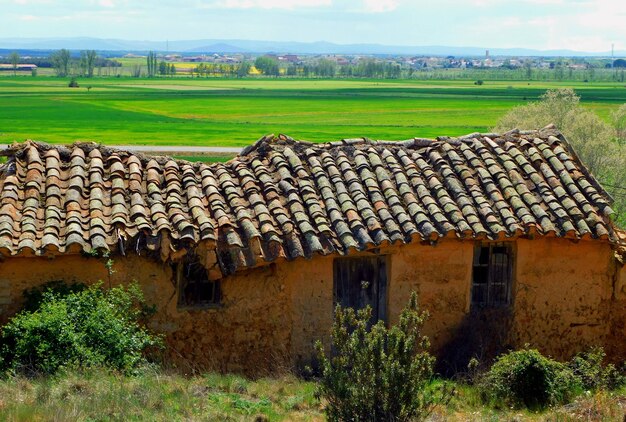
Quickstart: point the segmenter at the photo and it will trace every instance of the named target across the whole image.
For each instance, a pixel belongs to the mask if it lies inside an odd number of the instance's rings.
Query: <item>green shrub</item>
[[[142,322],[153,309],[147,308],[140,288],[134,283],[127,288],[119,287],[104,291],[99,284],[80,291],[63,294],[50,290],[44,291],[38,309],[30,311],[25,310],[16,315],[9,323],[0,329],[0,369],[32,373],[54,373],[63,367],[74,366],[85,367],[104,366],[126,372],[130,372],[146,362],[144,351],[151,347],[160,346],[161,339],[147,331]]]
[[[71,284],[68,284],[60,280],[54,280],[56,281],[51,281],[39,286],[28,289],[23,292],[24,302],[22,310],[27,311],[36,311],[41,305],[45,297],[45,293],[49,293],[56,297],[64,297],[70,294],[85,290],[88,286],[83,283],[76,282]]]
[[[78,88],[79,86],[79,84],[76,78],[74,77],[72,77],[68,85],[68,87],[73,88]]]
[[[533,409],[554,405],[566,403],[581,391],[581,383],[568,366],[544,356],[535,349],[523,349],[500,356],[485,375],[481,382],[481,387],[484,393],[484,398],[493,402],[509,406],[518,407],[524,406]]]
[[[569,366],[575,375],[581,382],[584,389],[589,390],[607,389],[612,390],[618,388],[626,383],[626,376],[612,364],[605,365],[603,364],[606,354],[601,347],[595,347],[587,351],[578,354],[569,362]]]
[[[382,320],[368,329],[371,313],[370,307],[355,312],[352,308],[343,309],[337,305],[332,330],[332,345],[330,358],[325,353],[320,341],[316,345],[321,366],[322,375],[317,392],[318,397],[326,399],[325,413],[329,421],[403,421],[423,419],[430,413],[434,405],[452,395],[447,387],[430,388],[434,361],[427,351],[429,344],[428,338],[422,335],[421,328],[428,315],[419,311],[416,294],[412,293],[408,306],[401,313],[399,323],[388,329]]]

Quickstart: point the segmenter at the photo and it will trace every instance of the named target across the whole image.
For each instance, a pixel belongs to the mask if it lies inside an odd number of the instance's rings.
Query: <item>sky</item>
[[[592,52],[608,52],[613,42],[616,50],[626,49],[626,0],[238,0],[0,0],[0,38],[33,38],[88,37],[140,40],[239,39],[306,42],[325,41],[341,44],[366,43],[419,46],[436,45],[499,48],[567,49]]]

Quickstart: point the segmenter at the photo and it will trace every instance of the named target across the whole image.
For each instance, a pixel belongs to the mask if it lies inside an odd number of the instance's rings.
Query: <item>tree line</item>
[[[431,67],[417,64],[401,63],[373,57],[360,59],[356,62],[338,62],[329,58],[309,59],[305,61],[290,63],[281,62],[274,56],[259,56],[252,62],[244,60],[238,63],[198,63],[191,71],[191,76],[202,77],[257,77],[343,78],[446,80],[463,80],[467,79],[486,80],[570,81],[593,82],[597,81],[612,82],[626,82],[626,70],[620,61],[616,59],[614,66],[596,67],[590,64],[583,68],[573,68],[560,59],[551,63],[549,68],[535,68],[528,59],[520,66],[505,65],[493,68],[477,67],[460,68],[454,67]],[[17,75],[18,63],[34,64],[43,68],[54,68],[56,75],[60,77],[72,76],[91,77],[97,75],[109,76],[113,68],[115,76],[121,76],[121,62],[101,57],[93,50],[83,50],[77,56],[65,48],[54,52],[48,58],[32,58],[24,59],[15,51],[2,61],[13,65],[13,73]],[[174,64],[158,58],[156,52],[150,51],[146,58],[145,66],[138,64],[130,65],[130,75],[134,77],[145,77],[172,76],[178,74]]]
[[[105,67],[119,67],[122,65],[114,61],[102,58],[98,56],[95,50],[85,50],[81,51],[79,57],[73,57],[69,50],[65,49],[61,49],[52,53],[49,57],[50,67],[53,67],[57,76],[61,77],[72,76],[78,76],[91,78],[95,76],[95,69]]]

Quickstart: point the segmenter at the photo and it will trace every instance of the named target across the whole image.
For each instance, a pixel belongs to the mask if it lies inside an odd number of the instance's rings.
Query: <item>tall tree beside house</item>
[[[618,142],[622,147],[626,147],[626,104],[622,104],[618,109],[611,114],[612,121],[616,131],[616,138]]]
[[[66,77],[69,73],[71,56],[69,50],[65,49],[61,49],[52,53],[50,57],[56,73],[60,77]]]
[[[20,60],[20,56],[19,53],[15,52],[12,52],[9,56],[9,60],[12,65],[14,73],[14,76],[16,76],[17,72],[17,68]]]
[[[574,150],[592,173],[613,197],[615,201],[614,209],[617,213],[617,221],[622,227],[626,226],[626,196],[623,191],[626,187],[626,144],[618,142],[620,130],[619,126],[614,127],[604,121],[592,111],[580,105],[580,98],[573,90],[569,89],[548,90],[542,97],[540,101],[517,107],[513,109],[499,120],[493,131],[504,132],[514,128],[540,128],[552,123],[559,129],[571,144]],[[626,109],[620,108],[625,115]]]
[[[83,76],[89,77],[89,78],[93,77],[94,73],[95,63],[96,65],[97,54],[95,50],[82,50],[81,53],[80,63]]]

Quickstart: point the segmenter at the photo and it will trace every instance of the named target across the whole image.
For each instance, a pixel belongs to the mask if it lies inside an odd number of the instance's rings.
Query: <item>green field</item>
[[[626,86],[615,83],[595,83],[487,81],[480,87],[470,81],[345,80],[197,79],[182,77],[163,79],[107,78],[79,79],[80,88],[67,88],[68,80],[49,77],[0,77],[0,143],[33,139],[56,143],[68,143],[77,140],[91,140],[109,144],[184,145],[209,146],[244,146],[269,133],[285,133],[295,138],[316,141],[326,141],[363,136],[375,139],[399,139],[456,135],[489,130],[503,114],[513,106],[537,99],[547,88],[574,87],[583,102],[605,118],[621,103],[626,103]]]

